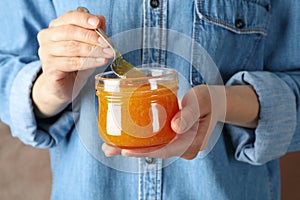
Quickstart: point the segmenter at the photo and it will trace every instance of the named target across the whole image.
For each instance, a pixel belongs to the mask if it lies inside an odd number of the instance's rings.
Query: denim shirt
[[[77,0],[71,1],[51,0],[15,0],[0,2],[1,31],[0,38],[0,119],[9,125],[14,136],[20,138],[24,143],[40,148],[50,148],[53,174],[52,199],[126,199],[130,200],[135,199],[227,199],[231,200],[250,199],[280,199],[280,183],[278,158],[287,152],[300,149],[299,105],[300,63],[299,53],[300,49],[299,35],[300,27],[300,2],[289,0],[282,1],[260,0],[191,0],[187,1],[149,0],[115,0],[89,1]],[[129,61],[136,65],[146,65],[157,64],[177,69],[185,81],[181,86],[182,95],[190,87],[200,84],[221,84],[213,78],[206,76],[217,68],[222,78],[221,82],[227,85],[250,84],[255,89],[260,103],[259,119],[257,128],[249,129],[226,124],[211,151],[204,157],[199,156],[193,160],[175,159],[168,160],[145,158],[129,158],[118,156],[111,158],[106,158],[101,150],[102,142],[98,135],[95,110],[94,79],[90,79],[83,90],[70,106],[57,116],[47,119],[38,119],[34,116],[31,95],[31,88],[41,69],[41,65],[37,54],[38,50],[37,33],[42,29],[47,27],[51,20],[70,10],[74,10],[79,6],[86,6],[93,14],[103,14],[106,18],[107,33]],[[204,61],[199,53],[199,44],[209,56]],[[123,35],[130,36],[131,30],[140,37],[127,37],[125,41]],[[157,8],[151,7],[152,1],[159,3]],[[132,45],[133,41],[137,46]]]

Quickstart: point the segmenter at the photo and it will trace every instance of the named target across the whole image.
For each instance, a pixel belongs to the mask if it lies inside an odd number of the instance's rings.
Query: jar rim
[[[100,73],[95,76],[95,90],[102,89],[103,87],[104,91],[115,92],[120,92],[120,88],[125,88],[130,90],[135,89],[146,84],[151,84],[151,90],[157,89],[157,85],[164,85],[169,88],[177,88],[178,82],[178,74],[177,70],[171,68],[159,67],[147,67],[139,69],[147,76],[143,77],[121,78],[116,76],[112,71]],[[104,76],[112,76],[112,78],[106,77]]]
[[[159,79],[170,76],[177,75],[177,70],[171,68],[161,67],[143,67],[145,68],[140,68],[138,69],[142,71],[147,75],[149,75],[149,73],[146,73],[147,71],[150,72],[150,71],[155,72],[153,71],[159,72],[159,71],[163,74],[157,75],[153,75],[149,76],[124,78],[117,77],[117,76],[109,78],[110,77],[103,77],[109,75],[114,75],[114,72],[112,71],[108,71],[100,73],[95,75],[95,80],[98,81],[115,80],[125,82],[130,80],[133,81],[139,81],[153,79]]]

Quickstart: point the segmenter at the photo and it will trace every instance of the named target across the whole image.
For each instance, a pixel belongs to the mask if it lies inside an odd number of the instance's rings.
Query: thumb
[[[198,121],[200,117],[200,113],[199,108],[197,103],[195,106],[195,103],[188,103],[190,104],[185,104],[182,108],[173,118],[171,122],[171,126],[173,130],[174,131],[179,134],[181,134],[185,132],[190,129],[194,125],[196,121]]]

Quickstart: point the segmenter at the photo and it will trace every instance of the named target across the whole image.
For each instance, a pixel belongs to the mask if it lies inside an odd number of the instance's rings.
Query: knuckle
[[[51,22],[50,20],[49,27],[53,27],[57,26],[57,23],[58,19],[56,18],[57,19],[53,19]]]
[[[70,20],[67,19],[73,19],[74,11],[68,11],[66,12],[59,17],[55,19],[54,19],[49,23],[49,27],[56,27],[61,25],[64,24]]]
[[[82,59],[80,58],[73,57],[69,59],[69,65],[72,70],[73,68],[75,72],[75,70],[80,70],[82,63]]]
[[[100,51],[98,47],[90,45],[86,45],[85,49],[86,47],[85,51],[88,52],[89,56],[91,57],[95,57],[100,55]]]
[[[74,11],[70,10],[68,11],[67,11],[62,15],[60,15],[62,16],[58,18],[64,19],[71,18],[75,17],[72,15],[74,15]]]
[[[53,21],[50,21],[49,26],[50,27],[54,27],[55,25],[55,20],[51,20]]]
[[[200,115],[200,113],[199,109],[195,109],[189,106],[188,106],[184,109],[186,109],[186,113],[192,117],[190,118],[194,120],[199,119]]]
[[[83,36],[86,42],[87,41],[93,41],[93,39],[95,35],[94,31],[88,30],[86,30]]]
[[[42,29],[42,30],[38,32],[37,37],[37,41],[38,39],[39,44],[43,43],[43,41],[47,32],[47,29]]]
[[[72,66],[72,68],[78,68],[79,64],[79,60],[78,62],[79,59],[72,57],[70,58],[69,59],[69,63],[68,61],[69,66]]]
[[[81,46],[81,51],[88,55],[89,53],[93,51],[93,46],[88,44],[85,44]]]
[[[91,45],[87,45],[86,48],[87,51],[91,53],[96,52],[98,53],[99,52],[99,48],[98,48],[95,46]]]
[[[71,15],[75,13],[74,11],[70,10],[68,11],[66,11],[64,15]]]
[[[80,44],[76,41],[72,40],[67,42],[63,49],[70,55],[82,56],[86,57],[87,56],[94,56],[90,54],[92,54],[94,50],[94,47],[91,45],[83,44],[85,45],[78,45]],[[63,53],[65,52],[60,52]]]
[[[65,50],[69,52],[68,53],[73,55],[74,54],[77,52],[78,52],[79,48],[77,42],[73,40],[72,40],[70,41],[69,41],[66,43]]]
[[[62,26],[61,26],[53,31],[53,34],[49,34],[51,38],[49,38],[53,41],[56,41],[65,40],[70,37],[70,36],[72,33],[72,26],[70,25],[64,25]]]
[[[63,25],[61,28],[62,30],[60,31],[63,31],[64,35],[68,35],[72,33],[73,33],[73,26],[69,24],[65,24],[67,25]]]

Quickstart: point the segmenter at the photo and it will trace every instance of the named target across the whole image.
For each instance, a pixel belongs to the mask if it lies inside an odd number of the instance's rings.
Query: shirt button
[[[235,22],[235,27],[239,29],[242,29],[245,25],[244,21],[241,19],[236,19]]]
[[[265,6],[266,10],[269,12],[271,8],[271,5],[269,4]]]
[[[146,163],[149,164],[153,164],[155,161],[155,159],[150,157],[146,157],[145,160]]]
[[[151,7],[154,8],[158,8],[159,6],[159,0],[151,0],[150,3]]]

